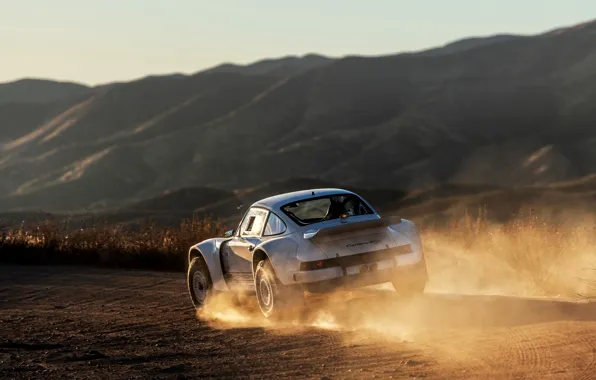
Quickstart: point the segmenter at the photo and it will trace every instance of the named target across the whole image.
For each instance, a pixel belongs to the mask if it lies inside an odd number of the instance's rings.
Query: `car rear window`
[[[301,225],[307,225],[319,222],[341,218],[342,215],[349,216],[363,215],[372,214],[373,212],[358,196],[350,194],[342,194],[306,199],[291,203],[286,205],[281,208],[286,215]]]

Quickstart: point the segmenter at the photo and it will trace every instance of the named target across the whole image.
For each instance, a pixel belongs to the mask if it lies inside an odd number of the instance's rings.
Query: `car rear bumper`
[[[299,284],[305,290],[314,293],[326,292],[335,290],[339,288],[350,288],[374,285],[393,281],[397,281],[401,283],[426,283],[428,278],[425,260],[423,256],[415,262],[409,261],[408,263],[400,264],[397,258],[384,260],[369,264],[376,264],[376,269],[368,270],[361,265],[348,267],[344,268],[338,267],[307,271],[302,271],[294,273],[293,277],[295,284]]]

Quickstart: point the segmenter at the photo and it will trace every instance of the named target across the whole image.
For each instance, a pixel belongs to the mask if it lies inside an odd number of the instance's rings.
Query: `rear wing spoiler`
[[[361,230],[376,228],[386,227],[390,225],[402,223],[402,218],[398,216],[390,216],[381,218],[370,220],[342,224],[335,226],[322,228],[317,230],[305,232],[303,237],[314,242],[323,240],[328,237]]]

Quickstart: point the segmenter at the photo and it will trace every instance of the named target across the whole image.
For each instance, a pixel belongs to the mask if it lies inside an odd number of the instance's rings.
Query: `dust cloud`
[[[447,228],[424,230],[422,236],[430,276],[426,291],[434,293],[562,298],[567,299],[596,296],[596,221],[592,215],[577,215],[555,224],[549,219],[527,218],[515,220],[503,225],[478,221],[465,221],[461,224],[454,224]]]
[[[197,311],[197,317],[215,328],[225,329],[232,328],[264,328],[276,333],[283,334],[287,333],[292,334],[301,329],[310,328],[348,333],[367,332],[371,334],[390,335],[391,339],[412,340],[411,328],[395,320],[383,299],[394,295],[393,288],[390,292],[380,287],[371,287],[350,291],[338,291],[330,294],[320,295],[306,294],[305,307],[294,310],[281,320],[268,320],[262,316],[259,309],[254,296],[239,300],[225,294],[218,294],[211,297],[203,308]],[[373,319],[370,314],[371,308],[381,308]],[[390,317],[384,320],[383,316]]]

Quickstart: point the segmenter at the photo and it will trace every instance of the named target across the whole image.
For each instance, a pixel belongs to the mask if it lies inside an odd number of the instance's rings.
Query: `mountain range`
[[[550,187],[565,181],[580,181],[596,173],[596,113],[592,112],[596,99],[596,21],[532,36],[501,35],[466,39],[433,49],[377,57],[351,56],[332,58],[314,54],[263,60],[249,65],[225,64],[192,74],[150,76],[135,81],[94,86],[30,79],[0,84],[0,211],[89,212],[137,211],[176,193],[182,200],[200,195],[217,202],[267,186],[272,194],[282,187],[271,187],[298,178],[371,191],[390,188],[396,202],[407,194],[450,186],[491,188]],[[199,209],[206,205],[187,205]]]

